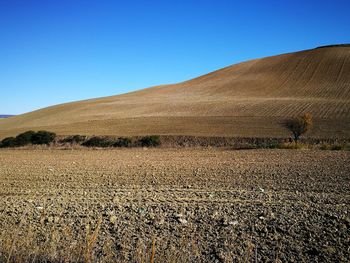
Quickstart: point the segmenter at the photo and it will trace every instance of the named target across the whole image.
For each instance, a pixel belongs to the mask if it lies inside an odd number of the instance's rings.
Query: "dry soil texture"
[[[350,152],[295,150],[257,150],[239,151],[200,149],[126,149],[115,150],[0,150],[0,240],[21,238],[30,228],[35,240],[25,250],[29,254],[35,242],[46,247],[49,239],[62,245],[56,247],[50,246],[51,255],[40,255],[46,258],[68,256],[64,246],[65,235],[73,236],[96,226],[100,217],[102,221],[93,251],[93,260],[103,257],[106,262],[113,257],[119,261],[150,262],[153,241],[155,262],[266,262],[350,262],[350,219],[349,215],[350,201]],[[5,235],[17,229],[21,229],[10,237]],[[19,249],[14,242],[13,255]],[[0,255],[6,258],[6,251],[0,251]]]
[[[0,120],[0,137],[12,136],[29,129],[47,129],[62,135],[82,134],[87,135],[121,135],[125,136],[158,134],[163,135],[226,136],[261,137],[285,137],[289,134],[278,124],[285,118],[309,112],[315,117],[315,126],[309,136],[316,137],[332,138],[336,137],[350,138],[350,47],[329,47],[286,54],[254,60],[230,66],[197,78],[173,85],[163,85],[126,94],[59,105],[2,120]]]

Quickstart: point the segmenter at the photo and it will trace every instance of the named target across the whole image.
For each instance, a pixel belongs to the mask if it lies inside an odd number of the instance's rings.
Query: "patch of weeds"
[[[291,142],[293,143],[282,143],[278,144],[278,148],[281,149],[302,149],[307,148],[305,144],[299,143],[295,144],[297,143]]]
[[[344,149],[342,145],[333,145],[331,148],[331,150],[337,150],[335,151],[339,150],[343,150]]]
[[[256,145],[249,143],[240,143],[236,145],[235,144],[234,149],[239,150],[248,150],[257,149],[257,145]]]
[[[321,150],[329,150],[336,151],[345,150],[349,150],[349,147],[348,146],[344,144],[345,145],[339,144],[322,144],[320,147]]]
[[[257,148],[270,149],[274,149],[279,148],[280,143],[276,140],[269,140],[267,141],[263,141],[257,144]]]

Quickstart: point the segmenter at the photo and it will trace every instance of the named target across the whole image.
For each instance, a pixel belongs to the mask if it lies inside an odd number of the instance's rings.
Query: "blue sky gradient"
[[[0,114],[18,114],[64,102],[118,94],[155,85],[180,82],[241,61],[283,53],[312,48],[322,45],[341,43],[350,43],[350,1],[295,0],[275,1],[192,0],[155,1],[114,1],[62,0],[58,1],[36,0],[0,0]]]

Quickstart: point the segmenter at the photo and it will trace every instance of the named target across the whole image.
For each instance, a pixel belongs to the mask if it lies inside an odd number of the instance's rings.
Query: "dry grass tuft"
[[[30,262],[34,263],[39,262],[96,262],[97,258],[96,251],[96,244],[99,238],[99,232],[101,223],[100,219],[95,229],[91,234],[88,226],[86,226],[87,232],[85,238],[83,233],[76,233],[72,227],[67,226],[60,228],[51,227],[48,229],[44,227],[37,229],[32,228],[26,229],[22,228],[21,224],[7,228],[0,236],[0,262],[15,263]],[[103,254],[102,260],[105,258],[109,259],[113,258],[111,254]],[[106,252],[110,247],[108,248],[104,248]],[[106,263],[110,261],[102,261]]]
[[[154,236],[151,241],[151,246],[147,248],[144,241],[140,240],[138,244],[134,249],[134,253],[132,257],[125,251],[121,250],[117,251],[113,240],[109,239],[102,244],[98,244],[101,239],[101,229],[102,219],[99,219],[93,231],[88,223],[85,227],[85,235],[83,231],[77,233],[72,227],[66,226],[60,229],[52,227],[48,229],[42,228],[34,230],[34,228],[24,229],[19,225],[14,225],[1,233],[0,238],[0,262],[13,263],[32,262],[30,263],[53,262],[77,263],[84,262],[88,263],[95,262],[138,262],[142,263],[167,262],[192,262],[200,257],[200,251],[196,241],[192,239],[182,238],[181,247],[179,248],[171,246],[170,250],[163,247],[157,248],[156,238]]]
[[[155,244],[156,244],[155,238],[153,238],[152,242],[151,255],[150,259],[150,263],[154,263],[156,248]]]

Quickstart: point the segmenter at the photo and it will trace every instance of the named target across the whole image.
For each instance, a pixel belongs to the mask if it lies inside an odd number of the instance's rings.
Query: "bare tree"
[[[309,113],[307,113],[303,115],[298,117],[292,118],[286,120],[282,123],[283,127],[287,128],[292,134],[295,142],[297,144],[299,139],[301,135],[307,132],[312,126],[313,121],[312,119],[312,115]]]

